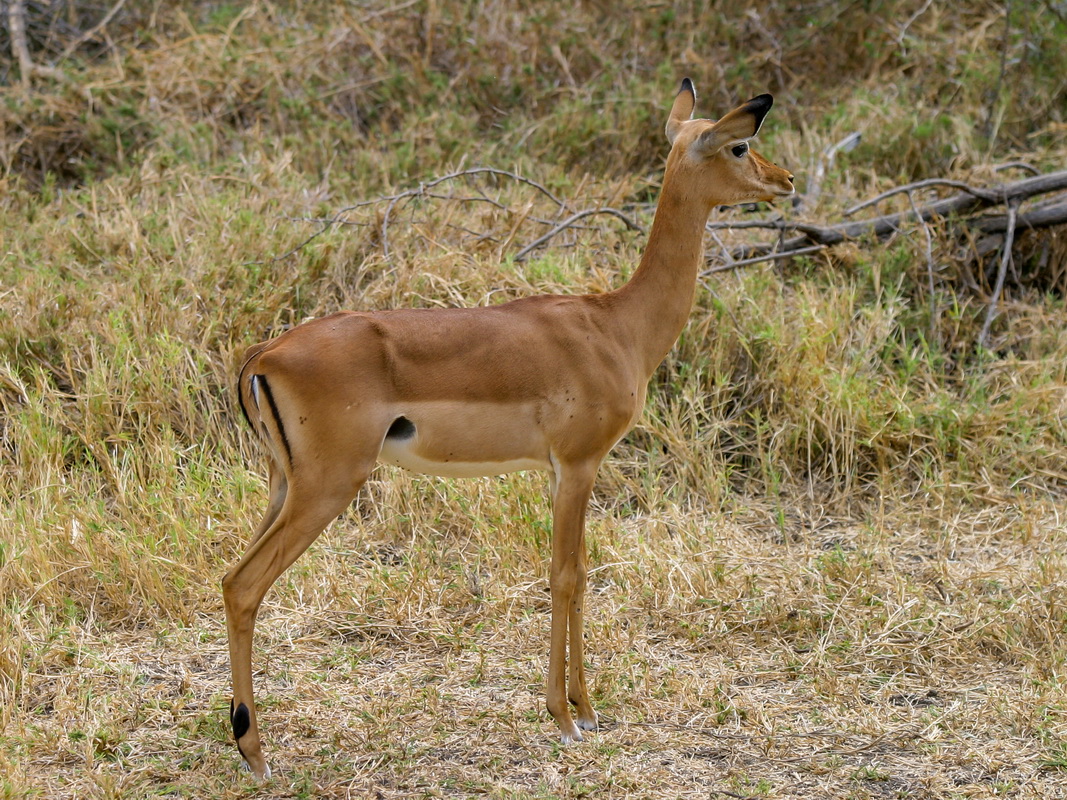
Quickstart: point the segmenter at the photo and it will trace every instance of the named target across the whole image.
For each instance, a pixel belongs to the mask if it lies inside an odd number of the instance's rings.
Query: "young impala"
[[[305,323],[250,349],[239,374],[240,406],[269,453],[269,503],[248,550],[223,581],[233,685],[231,721],[238,748],[252,772],[261,779],[270,775],[262,750],[253,698],[251,658],[253,629],[258,609],[269,587],[348,506],[379,461],[427,474],[453,477],[484,476],[534,468],[548,472],[553,511],[550,644],[546,704],[566,744],[597,728],[597,716],[589,701],[583,664],[583,604],[587,577],[584,518],[599,463],[640,417],[650,376],[677,339],[689,316],[702,257],[704,227],[713,206],[782,198],[793,193],[792,176],[748,147],[773,103],[770,94],[756,97],[717,120],[691,119],[696,99],[692,81],[684,79],[665,126],[671,147],[653,226],[640,265],[626,285],[605,294],[530,297],[491,307],[343,312]]]

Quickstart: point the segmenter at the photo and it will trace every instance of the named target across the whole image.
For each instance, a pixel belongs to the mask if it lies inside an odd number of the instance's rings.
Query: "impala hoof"
[[[256,770],[246,761],[242,759],[242,766],[244,770],[251,773],[257,782],[262,783],[271,779],[272,774],[269,766],[265,762],[263,765],[262,771],[260,772]]]
[[[577,727],[574,727],[572,731],[561,731],[561,743],[566,746],[567,745],[576,744],[583,741],[583,737],[580,731]]]
[[[594,732],[598,730],[598,719],[595,713],[594,713],[591,718],[585,718],[579,717],[576,721],[578,728],[584,731]]]

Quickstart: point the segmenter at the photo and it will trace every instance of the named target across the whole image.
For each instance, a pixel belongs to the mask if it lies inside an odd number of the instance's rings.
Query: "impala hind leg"
[[[288,491],[288,481],[284,471],[275,460],[271,459],[268,478],[269,494],[268,506],[261,521],[249,543],[249,547],[255,544],[273,524],[277,518],[285,501]]]
[[[584,604],[588,573],[586,548],[584,541],[584,514],[582,544],[578,549],[578,563],[574,593],[570,606],[568,625],[569,633],[568,674],[568,699],[578,712],[575,721],[579,729],[586,731],[595,731],[598,727],[598,717],[589,700],[584,665]]]
[[[596,716],[589,704],[582,662],[582,608],[586,576],[584,529],[585,513],[592,490],[598,462],[578,465],[557,465],[553,483],[553,534],[550,585],[552,606],[549,662],[546,695],[548,710],[561,730],[561,739],[564,744],[581,741],[582,735],[572,716],[568,702],[567,677],[567,648],[569,627],[571,652],[570,697],[577,705],[582,729],[593,730],[596,726]]]
[[[238,748],[248,767],[259,780],[270,778],[270,770],[263,755],[254,705],[251,659],[253,632],[258,609],[269,587],[311,544],[331,521],[345,509],[355,496],[370,470],[369,466],[361,478],[330,489],[326,480],[313,480],[295,484],[290,484],[272,521],[257,537],[241,559],[222,580],[233,686],[231,706],[231,723]],[[271,487],[273,503],[275,485],[273,481]],[[273,514],[269,506],[267,518]]]

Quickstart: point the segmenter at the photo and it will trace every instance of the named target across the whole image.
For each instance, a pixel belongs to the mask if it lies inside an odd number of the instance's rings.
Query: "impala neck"
[[[628,284],[618,290],[621,314],[646,373],[650,376],[676,341],[687,321],[693,304],[697,276],[703,255],[703,233],[711,208],[695,201],[684,192],[675,189],[668,175],[665,179],[646,248],[639,265]]]

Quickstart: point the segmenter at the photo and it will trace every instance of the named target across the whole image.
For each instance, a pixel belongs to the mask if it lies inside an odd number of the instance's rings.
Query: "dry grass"
[[[274,782],[257,789],[240,773],[228,726],[228,669],[218,581],[240,552],[265,501],[261,461],[232,402],[234,363],[244,346],[299,320],[343,307],[491,303],[536,292],[596,292],[619,284],[635,265],[645,238],[610,216],[588,218],[521,262],[513,255],[557,221],[561,208],[536,187],[505,176],[464,176],[390,208],[387,200],[354,208],[327,230],[316,219],[478,164],[525,175],[565,201],[567,212],[610,205],[648,228],[663,153],[662,117],[678,76],[693,75],[707,115],[766,88],[778,98],[759,148],[796,171],[803,189],[825,147],[859,128],[865,143],[836,162],[809,217],[820,221],[904,179],[939,176],[989,183],[1010,159],[1052,168],[1067,158],[1063,79],[1067,25],[1054,2],[1014,10],[1006,29],[1003,3],[854,5],[759,3],[746,15],[693,2],[610,13],[598,4],[439,3],[190,5],[183,11],[129,1],[107,29],[60,64],[68,80],[0,90],[0,237],[0,797],[488,797],[1047,798],[1067,795],[1067,725],[1063,668],[1067,614],[1067,351],[1062,230],[1024,236],[988,352],[975,347],[987,299],[982,263],[949,225],[931,231],[936,283],[930,296],[923,231],[715,277],[700,289],[691,324],[653,380],[646,416],[601,469],[591,516],[592,602],[587,620],[592,688],[605,727],[582,747],[560,748],[542,701],[548,618],[546,570],[549,510],[541,475],[448,483],[385,469],[269,595],[257,630],[256,679]],[[62,29],[40,16],[31,43],[42,64],[63,52]],[[85,9],[60,17],[76,30],[93,24]],[[709,253],[748,235],[718,231]]]

